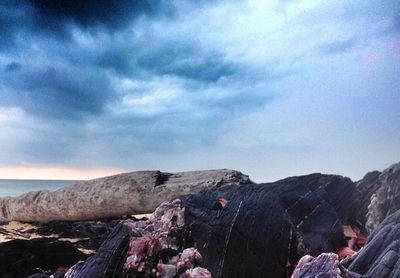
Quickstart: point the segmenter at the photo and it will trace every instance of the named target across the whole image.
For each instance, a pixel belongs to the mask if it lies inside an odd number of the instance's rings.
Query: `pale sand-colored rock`
[[[27,193],[17,197],[0,198],[0,217],[10,220],[15,220],[27,222],[34,221],[69,220],[82,220],[95,219],[153,212],[155,208],[163,202],[171,200],[179,196],[229,184],[238,185],[251,182],[248,177],[237,171],[223,169],[219,170],[196,171],[176,173],[165,173],[158,171],[139,171],[86,181],[82,181],[53,192],[45,190]]]

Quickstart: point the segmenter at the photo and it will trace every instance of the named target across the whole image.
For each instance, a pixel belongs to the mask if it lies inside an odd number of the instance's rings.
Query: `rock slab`
[[[219,170],[196,171],[175,173],[166,173],[158,171],[139,171],[86,181],[82,181],[53,192],[47,190],[32,192],[16,197],[0,198],[0,218],[28,222],[39,221],[66,220],[70,221],[98,219],[153,212],[162,202],[172,200],[181,195],[198,192],[204,190],[225,185],[239,185],[251,182],[248,177],[237,171],[223,169]]]

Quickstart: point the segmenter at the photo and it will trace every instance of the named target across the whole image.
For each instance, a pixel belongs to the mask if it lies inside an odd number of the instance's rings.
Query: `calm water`
[[[56,190],[64,186],[69,185],[76,181],[70,180],[20,180],[4,179],[0,179],[0,197],[11,196],[17,196],[27,192],[40,190],[44,189],[51,190]]]

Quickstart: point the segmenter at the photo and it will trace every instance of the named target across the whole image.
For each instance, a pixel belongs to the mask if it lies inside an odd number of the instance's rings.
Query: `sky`
[[[215,1],[197,0],[99,1],[6,0],[0,2],[0,178],[33,178],[84,179],[128,171],[151,169],[170,171],[223,168],[237,169],[259,182],[316,172],[340,174],[357,180],[370,170],[381,170],[400,160],[400,2],[396,0],[348,0],[285,0],[257,1],[219,0]]]

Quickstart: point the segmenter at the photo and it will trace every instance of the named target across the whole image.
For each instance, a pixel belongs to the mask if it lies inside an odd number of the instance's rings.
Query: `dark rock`
[[[176,273],[182,277],[190,277],[195,274],[208,276],[208,269],[214,277],[285,277],[304,254],[318,255],[322,252],[333,252],[346,245],[340,219],[347,213],[346,207],[355,186],[349,179],[338,176],[315,174],[306,176],[295,177],[268,184],[254,185],[230,186],[181,197],[181,201],[177,200],[160,206],[147,221],[125,221],[118,225],[94,256],[70,269],[66,278],[95,277],[120,277],[125,274],[129,277],[156,277],[158,273],[168,277]],[[199,255],[205,269],[200,268]],[[187,267],[191,268],[180,274]]]
[[[400,210],[386,218],[373,234],[371,234],[366,245],[361,250],[350,265],[348,270],[362,274],[366,274],[370,277],[389,277],[385,272],[394,274],[392,272],[398,274],[391,277],[400,277]]]
[[[109,236],[95,255],[89,258],[86,262],[77,264],[66,273],[65,278],[72,278],[94,277],[98,278],[113,277],[173,277],[184,273],[188,270],[198,267],[201,263],[201,256],[195,248],[184,249],[185,244],[186,230],[184,227],[184,210],[181,206],[181,200],[176,200],[172,202],[163,204],[152,214],[149,220],[145,221],[134,222],[130,220],[126,220],[120,223]],[[204,276],[192,276],[195,277],[205,277],[209,278],[212,276],[205,276],[206,270],[202,271],[198,268],[195,270]]]
[[[96,221],[53,221],[41,223],[42,222],[34,223],[38,228],[32,231],[39,235],[44,236],[55,236],[58,238],[63,238],[80,239],[73,244],[78,247],[93,250],[97,250],[113,229],[121,221],[121,217],[120,219],[107,219]],[[131,219],[136,220],[133,216]]]
[[[54,273],[58,267],[62,266],[69,267],[75,264],[80,260],[84,260],[88,256],[81,252],[69,242],[63,241],[58,241],[54,239],[46,238],[37,238],[39,239],[25,240],[15,240],[3,243],[0,244],[0,272],[2,278],[14,277],[26,277],[32,274],[37,273],[39,269],[50,270]]]
[[[369,238],[365,246],[355,255],[348,260],[344,260],[337,264],[337,254],[325,254],[321,255],[316,259],[305,257],[301,259],[292,277],[293,278],[324,277],[363,278],[391,278],[400,277],[400,210],[395,213],[388,216]],[[340,273],[336,276],[312,276],[311,273],[323,273],[328,270],[333,273]]]
[[[202,255],[206,267],[216,277],[260,277],[260,273],[266,277],[284,277],[292,268],[302,256],[306,254],[317,255],[323,252],[335,252],[340,246],[346,246],[340,219],[347,213],[346,207],[351,197],[355,185],[349,179],[337,176],[313,174],[306,176],[289,178],[274,183],[257,185],[246,185],[239,187],[227,187],[182,197],[185,209],[185,220],[195,244]],[[229,202],[224,208],[218,201],[222,197]]]
[[[42,273],[39,273],[37,274],[30,275],[26,278],[49,278],[50,276],[46,274]]]

